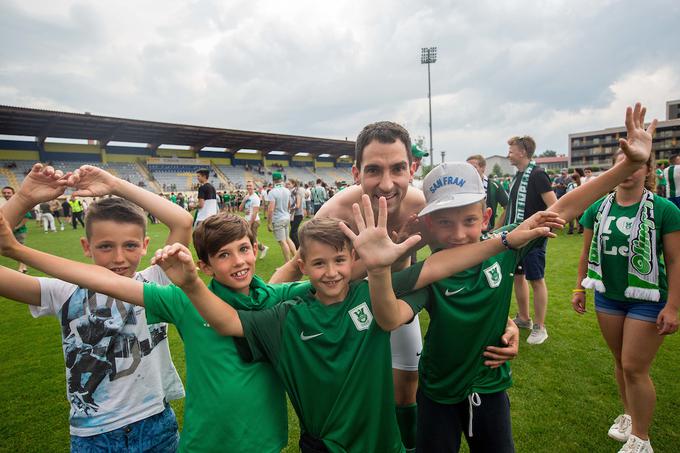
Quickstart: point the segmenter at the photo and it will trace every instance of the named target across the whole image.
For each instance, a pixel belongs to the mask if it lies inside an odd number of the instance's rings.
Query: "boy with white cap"
[[[482,353],[488,345],[497,345],[507,323],[513,284],[512,274],[517,264],[539,241],[533,241],[518,250],[510,248],[504,231],[499,233],[508,250],[486,260],[481,264],[430,285],[430,296],[423,306],[413,306],[401,301],[394,302],[389,310],[374,309],[374,317],[388,331],[410,321],[422,307],[429,309],[430,321],[419,366],[417,452],[457,452],[460,447],[460,435],[464,432],[471,451],[514,452],[510,418],[509,400],[506,391],[512,384],[509,363],[501,362],[486,367]],[[485,203],[485,192],[479,174],[469,163],[442,163],[428,174],[422,185],[427,204],[420,214],[429,230],[430,246],[435,251],[478,242],[491,214]],[[643,165],[651,152],[651,137],[639,124],[639,106],[635,113],[629,108],[627,112],[628,140],[621,143],[626,159],[587,185],[569,192],[548,209],[568,221]],[[378,241],[369,240],[353,246],[363,260],[380,252],[370,245]],[[419,273],[423,266],[415,265],[400,273],[400,278],[412,278],[408,272]]]

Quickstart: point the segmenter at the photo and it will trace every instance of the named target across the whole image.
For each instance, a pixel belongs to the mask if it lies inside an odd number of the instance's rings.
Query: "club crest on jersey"
[[[349,310],[348,312],[357,330],[361,331],[369,328],[373,319],[372,313],[365,302]]]
[[[485,269],[484,268],[484,273],[487,279],[490,288],[495,288],[499,286],[502,280],[501,268],[498,262],[497,262],[492,265]]]

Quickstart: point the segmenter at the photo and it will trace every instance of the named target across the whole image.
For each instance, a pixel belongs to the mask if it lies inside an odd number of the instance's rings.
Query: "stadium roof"
[[[100,141],[103,147],[110,141],[139,143],[146,143],[152,148],[158,148],[161,144],[190,146],[197,151],[205,147],[223,147],[232,153],[242,149],[252,149],[267,152],[275,150],[291,153],[305,152],[316,155],[327,154],[335,156],[348,155],[353,156],[355,143],[351,141],[247,131],[168,123],[76,113],[53,111],[0,105],[0,135],[31,136],[43,141],[47,138],[93,139]]]

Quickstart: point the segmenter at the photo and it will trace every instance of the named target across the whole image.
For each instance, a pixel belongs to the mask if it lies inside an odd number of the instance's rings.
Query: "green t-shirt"
[[[484,365],[483,352],[488,345],[501,346],[500,339],[505,331],[512,294],[514,272],[518,263],[532,249],[543,244],[544,238],[538,238],[519,250],[507,250],[486,260],[481,264],[427,286],[429,293],[425,304],[411,306],[415,313],[426,307],[430,316],[430,323],[425,338],[419,365],[419,387],[427,397],[442,404],[455,404],[463,400],[473,393],[488,394],[503,391],[512,385],[511,372],[509,362],[493,369]],[[414,273],[416,279],[423,267],[416,265],[404,271]],[[512,230],[516,225],[512,224],[498,230]]]
[[[626,277],[628,273],[628,246],[631,227],[639,207],[638,203],[622,208],[614,199],[607,219],[602,219],[601,228],[603,237],[602,266],[603,282],[606,289],[605,297],[618,301],[631,302],[641,302],[635,299],[630,299],[625,296],[625,290],[628,285]],[[667,199],[654,195],[653,200],[655,224],[657,254],[659,266],[659,288],[662,301],[667,300],[668,286],[663,255],[663,246],[662,239],[663,235],[680,230],[680,209]],[[578,222],[585,227],[592,230],[597,213],[604,199],[602,198],[589,207]]]
[[[180,451],[201,452],[227,451],[232,452],[279,452],[287,443],[287,413],[284,388],[268,363],[246,363],[240,359],[232,338],[221,336],[207,324],[180,288],[173,285],[161,287],[147,282],[144,286],[144,299],[148,323],[166,322],[175,324],[184,343],[186,358],[186,393],[184,426],[180,439]],[[266,285],[256,276],[251,284],[251,297],[235,293],[213,280],[210,285],[211,289],[226,302],[240,310],[260,310],[308,292],[310,287],[308,283],[293,283],[278,285]]]
[[[403,448],[396,419],[391,368],[390,335],[381,329],[373,319],[368,283],[364,280],[351,283],[346,300],[330,305],[322,305],[310,291],[305,297],[286,302],[268,310],[245,312],[239,312],[246,339],[236,341],[244,359],[270,361],[283,382],[292,404],[300,420],[301,431],[321,440],[331,452],[403,452]],[[416,280],[401,277],[397,273],[393,279],[396,295],[400,297],[414,286]],[[412,304],[418,304],[418,299],[427,295],[423,290],[406,296]]]
[[[656,169],[657,185],[660,186],[665,186],[666,184],[666,180],[663,169],[658,168]]]
[[[28,229],[27,230],[27,226],[24,222],[24,224],[17,228],[13,230],[13,234],[16,235],[27,233]],[[33,219],[32,218],[31,214],[27,212],[24,216],[23,218],[29,219]]]
[[[489,229],[493,229],[494,223],[498,211],[496,206],[500,204],[504,209],[508,203],[508,194],[495,180],[489,179],[487,181],[487,192],[486,205],[492,209],[492,214],[489,223]]]

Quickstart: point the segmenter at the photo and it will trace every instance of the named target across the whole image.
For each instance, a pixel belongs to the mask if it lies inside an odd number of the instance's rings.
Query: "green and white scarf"
[[[658,282],[659,271],[656,250],[656,231],[654,219],[654,195],[649,191],[645,189],[630,231],[629,241],[627,287],[624,294],[627,298],[650,301],[659,301],[660,297]],[[605,199],[600,206],[595,220],[593,238],[589,253],[587,277],[582,281],[582,285],[586,288],[594,289],[602,294],[606,291],[602,278],[602,258],[603,240],[601,228],[602,220],[606,220],[615,197],[615,193],[611,193]]]
[[[522,175],[516,195],[514,206],[512,204],[508,204],[508,213],[505,219],[505,224],[508,225],[514,223],[521,223],[524,219],[524,214],[526,201],[528,181],[533,170],[536,164],[534,160],[531,160]],[[517,182],[517,178],[515,178],[510,189],[510,193],[512,193],[514,187]]]

